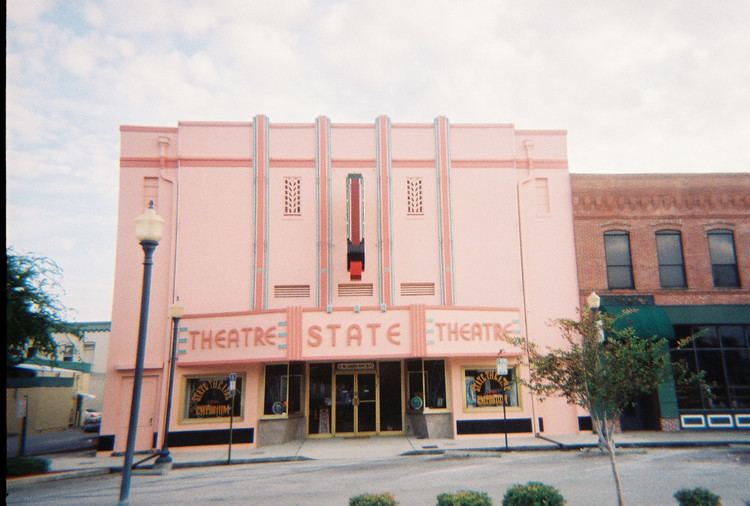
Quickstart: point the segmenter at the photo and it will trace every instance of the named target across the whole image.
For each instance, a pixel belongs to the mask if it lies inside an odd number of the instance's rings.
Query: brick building
[[[636,306],[638,310],[627,318],[645,334],[661,335],[673,342],[672,359],[686,361],[691,367],[705,370],[716,398],[706,398],[698,392],[677,392],[673,384],[662,385],[654,395],[643,399],[622,418],[623,429],[749,428],[750,421],[750,174],[571,175],[580,302],[592,291],[601,294],[603,309],[614,313],[623,307]],[[674,349],[675,340],[699,333],[699,337],[682,350]]]

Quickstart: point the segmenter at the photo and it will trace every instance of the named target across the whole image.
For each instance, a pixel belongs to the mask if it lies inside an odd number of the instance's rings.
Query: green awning
[[[601,310],[613,316],[619,316],[626,310],[633,312],[621,316],[615,323],[616,328],[632,327],[638,336],[645,337],[657,336],[668,339],[674,339],[673,323],[665,310],[660,306],[645,306],[603,306]]]
[[[659,306],[665,311],[672,323],[676,325],[727,324],[750,324],[750,305],[699,305],[687,306],[684,305],[680,306]]]

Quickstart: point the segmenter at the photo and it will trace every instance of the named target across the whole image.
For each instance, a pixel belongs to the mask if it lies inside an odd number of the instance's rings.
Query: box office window
[[[264,415],[280,415],[300,413],[302,409],[304,367],[302,363],[266,365],[265,370]]]
[[[242,407],[244,377],[238,375],[236,379],[236,390],[234,396],[234,408],[232,412],[232,394],[229,389],[229,381],[227,376],[212,376],[190,377],[186,379],[186,397],[184,418],[190,420],[198,420],[218,418],[226,418],[232,415],[241,417],[243,412]]]
[[[508,375],[498,375],[495,368],[472,368],[464,370],[465,398],[465,409],[502,408],[505,396],[505,405],[509,407],[519,407],[519,389],[517,379],[517,368],[508,368]]]
[[[407,370],[408,404],[409,410],[418,410],[424,407],[430,409],[447,409],[446,393],[445,370],[445,365],[444,360],[410,360],[406,362]]]
[[[708,237],[709,249],[712,267],[712,273],[715,287],[740,287],[733,233],[731,230],[713,230],[708,233]]]
[[[604,234],[605,255],[607,272],[608,289],[630,289],[634,288],[629,233],[625,231],[609,231]]]

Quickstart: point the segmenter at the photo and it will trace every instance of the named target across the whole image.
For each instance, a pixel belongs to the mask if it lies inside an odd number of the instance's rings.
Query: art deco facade
[[[527,373],[520,364],[526,338],[542,346],[562,344],[549,319],[575,316],[578,302],[571,196],[564,131],[520,130],[506,124],[451,124],[442,116],[430,124],[398,124],[383,116],[368,124],[340,124],[321,116],[311,123],[281,124],[260,115],[245,123],[182,122],[176,127],[121,127],[119,218],[114,304],[101,442],[103,450],[124,449],[133,377],[141,277],[141,250],[133,235],[133,221],[151,201],[166,221],[166,233],[156,250],[138,448],[158,447],[168,431],[170,447],[226,443],[229,418],[234,417],[234,443],[257,445],[307,437],[407,434],[449,437],[510,433],[576,433],[585,413],[557,398],[540,403],[516,380]],[[167,307],[177,301],[186,309],[180,327],[172,425],[164,428],[171,327]],[[227,391],[227,375],[237,372],[239,393],[233,402]],[[497,358],[506,358],[509,370],[498,373]]]

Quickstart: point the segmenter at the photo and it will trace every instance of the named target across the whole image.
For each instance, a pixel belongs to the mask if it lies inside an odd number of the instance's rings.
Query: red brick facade
[[[578,276],[581,301],[593,290],[602,295],[654,295],[656,305],[750,304],[750,174],[717,174],[593,175],[571,174]],[[707,232],[714,229],[728,229],[733,231],[740,282],[740,288],[714,288],[707,237]],[[635,289],[608,290],[603,234],[612,230],[629,231]],[[677,230],[681,232],[687,284],[684,289],[662,289],[660,284],[655,235],[658,230]]]

